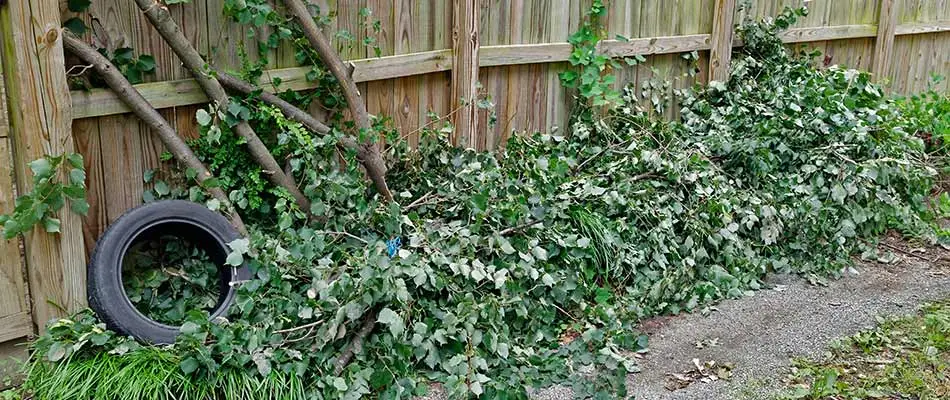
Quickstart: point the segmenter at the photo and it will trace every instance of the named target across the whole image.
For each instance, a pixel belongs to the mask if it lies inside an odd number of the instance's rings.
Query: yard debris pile
[[[263,170],[232,152],[243,142],[228,129],[203,128],[205,145],[195,145],[197,156],[219,173],[221,186],[244,216],[251,236],[231,244],[230,261],[248,262],[256,277],[243,286],[229,320],[210,323],[200,311],[189,314],[175,346],[146,348],[106,331],[87,314],[54,323],[34,345],[34,358],[25,389],[40,399],[266,399],[278,390],[285,399],[399,397],[424,393],[428,381],[439,381],[452,397],[525,398],[530,388],[567,384],[580,397],[610,398],[625,395],[624,377],[637,369],[633,354],[648,344],[632,327],[642,317],[698,310],[722,298],[735,298],[757,289],[768,270],[832,276],[850,265],[852,255],[871,250],[877,237],[890,228],[925,237],[933,234],[927,201],[936,173],[913,126],[865,73],[838,68],[815,69],[809,57],[785,48],[776,34],[802,12],[789,10],[774,20],[745,24],[730,82],[715,82],[683,100],[680,122],[665,122],[639,109],[637,91],[628,88],[621,104],[601,118],[579,117],[564,134],[516,134],[498,154],[451,147],[444,129],[428,132],[415,150],[390,131],[387,180],[395,201],[374,196],[354,151],[344,152],[344,165],[339,164],[341,130],[319,135],[252,97],[247,103],[256,132],[274,132],[264,138],[277,160],[288,160],[288,172],[311,207],[303,211],[289,192],[268,182]],[[729,368],[697,365],[702,379],[725,376]],[[578,333],[574,340],[562,341],[568,331]]]

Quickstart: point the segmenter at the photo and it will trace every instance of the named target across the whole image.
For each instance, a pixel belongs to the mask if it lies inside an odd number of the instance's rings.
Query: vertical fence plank
[[[399,79],[395,82],[394,99],[396,107],[394,121],[403,136],[413,131],[419,126],[420,116],[418,112],[419,94],[419,88],[422,82],[417,75]],[[412,0],[395,0],[394,9],[395,36],[394,45],[395,54],[408,54],[414,51],[417,45],[413,40],[413,31],[414,13]],[[409,137],[410,143],[415,144],[417,138]]]
[[[454,140],[457,145],[469,148],[477,148],[478,125],[476,101],[479,72],[478,56],[479,52],[478,13],[478,0],[455,0],[453,37],[454,47],[454,63],[452,73],[452,91],[451,100],[452,108],[459,107],[454,116],[455,136]]]
[[[84,166],[86,170],[87,202],[91,205],[86,215],[83,219],[83,228],[84,242],[87,250],[87,254],[91,254],[99,237],[105,230],[108,224],[105,209],[106,194],[105,181],[105,172],[102,166],[103,155],[101,151],[99,122],[101,119],[88,118],[73,121],[73,134],[77,152],[84,155]]]
[[[725,81],[729,79],[731,58],[734,36],[736,0],[717,0],[715,6],[713,25],[713,29],[711,39],[711,48],[709,72],[709,81]]]
[[[12,321],[17,318],[21,322],[17,324],[12,323],[7,326],[0,326],[0,342],[28,335],[33,333],[32,325],[27,314],[26,289],[22,272],[22,261],[19,248],[19,238],[8,240],[0,239],[0,321]],[[10,147],[8,113],[6,106],[6,96],[4,88],[2,69],[0,72],[0,165],[7,166],[12,165],[12,156]],[[7,214],[13,211],[15,204],[14,182],[12,174],[8,171],[0,172],[0,214]]]
[[[393,0],[372,0],[369,5],[379,23],[379,31],[376,45],[379,49],[380,56],[390,56],[394,54],[394,48],[395,32]],[[370,114],[382,117],[395,117],[395,112],[393,106],[393,100],[395,79],[369,82],[367,86],[367,107]],[[370,57],[376,57],[375,51],[370,48]]]
[[[897,9],[894,5],[894,0],[882,0],[881,3],[877,37],[875,47],[874,58],[871,71],[874,75],[876,80],[880,81],[886,78],[889,74],[889,69],[893,58],[896,24],[897,26]]]
[[[7,85],[12,133],[14,140],[14,165],[18,187],[23,194],[32,190],[32,176],[26,163],[49,154],[55,155],[75,151],[71,133],[71,104],[63,51],[60,7],[58,0],[15,0],[8,3],[0,16],[3,26],[3,60]],[[40,226],[25,235],[25,245],[30,286],[34,298],[33,305],[34,322],[41,326],[54,317],[61,315],[60,306],[68,312],[80,310],[86,303],[85,280],[85,249],[83,243],[81,218],[65,209],[59,213],[61,233],[48,235]]]

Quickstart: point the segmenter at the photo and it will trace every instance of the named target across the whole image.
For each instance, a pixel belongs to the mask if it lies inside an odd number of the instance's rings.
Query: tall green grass
[[[231,369],[221,371],[209,379],[195,379],[182,373],[177,357],[168,352],[153,348],[143,348],[124,355],[119,355],[103,353],[90,358],[72,359],[57,363],[36,361],[29,366],[28,379],[23,386],[24,397],[39,400],[295,400],[305,398],[305,385],[296,375],[273,371],[266,377],[261,377],[253,368],[245,371]]]

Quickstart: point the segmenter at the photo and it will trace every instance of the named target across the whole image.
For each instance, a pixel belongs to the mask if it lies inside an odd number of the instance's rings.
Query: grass
[[[785,399],[835,400],[842,399],[914,399],[925,400],[950,398],[950,299],[942,302],[924,306],[918,315],[882,320],[877,328],[859,334],[835,344],[823,361],[796,360]]]
[[[229,370],[219,371],[212,380],[195,379],[182,373],[176,356],[150,347],[145,347],[123,355],[103,353],[88,359],[73,359],[54,364],[42,362],[33,363],[26,382],[21,391],[11,391],[0,392],[0,400],[19,400],[21,395],[25,398],[40,400],[44,399],[69,400],[263,400],[295,400],[304,398],[304,385],[295,375],[274,371],[267,377],[260,377],[256,372]]]

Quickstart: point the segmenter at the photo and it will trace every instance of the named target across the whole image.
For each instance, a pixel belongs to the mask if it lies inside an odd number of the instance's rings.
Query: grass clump
[[[924,400],[947,399],[950,395],[950,301],[943,301],[922,307],[921,313],[913,316],[885,319],[875,329],[860,333],[833,346],[828,357],[821,360],[797,360],[791,379],[790,388],[784,398],[793,399],[827,400],[847,398],[856,400],[871,399],[910,398]]]

